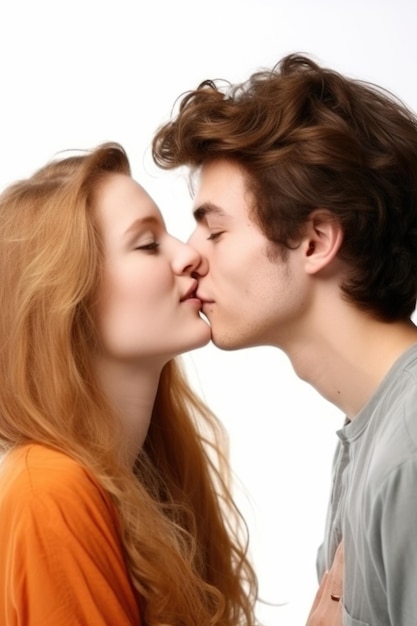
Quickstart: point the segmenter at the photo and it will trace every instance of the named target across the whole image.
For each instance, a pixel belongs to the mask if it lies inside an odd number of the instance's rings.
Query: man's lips
[[[203,306],[207,304],[211,304],[215,301],[197,292],[196,296],[201,302],[202,306]]]

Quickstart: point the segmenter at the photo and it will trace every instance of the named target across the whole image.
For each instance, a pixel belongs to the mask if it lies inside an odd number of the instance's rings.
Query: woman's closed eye
[[[135,247],[135,250],[141,250],[150,253],[156,253],[160,245],[158,242],[153,241],[149,243],[138,246]]]

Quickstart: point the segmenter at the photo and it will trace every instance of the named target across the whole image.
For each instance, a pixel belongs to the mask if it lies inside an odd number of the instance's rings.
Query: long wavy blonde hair
[[[162,372],[148,436],[131,472],[119,465],[114,448],[117,421],[95,377],[91,359],[97,337],[94,322],[94,297],[101,274],[102,249],[92,210],[95,189],[103,177],[115,172],[130,175],[130,166],[123,148],[117,144],[104,144],[93,151],[53,161],[27,179],[11,185],[0,197],[0,388],[0,445],[3,452],[28,442],[37,442],[65,452],[87,467],[110,496],[119,514],[121,535],[132,583],[139,595],[144,623],[148,626],[167,624],[174,626],[231,626],[255,624],[254,606],[257,595],[256,578],[247,556],[247,535],[244,523],[231,496],[225,434],[218,420],[192,391],[177,360],[168,362]]]

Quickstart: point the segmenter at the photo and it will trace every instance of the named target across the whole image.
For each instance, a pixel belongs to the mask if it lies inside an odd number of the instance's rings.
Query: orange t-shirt
[[[128,574],[119,535],[116,512],[105,492],[89,473],[79,464],[68,456],[39,445],[26,445],[11,451],[0,461],[0,625],[5,626],[137,626],[141,624],[137,599]]]

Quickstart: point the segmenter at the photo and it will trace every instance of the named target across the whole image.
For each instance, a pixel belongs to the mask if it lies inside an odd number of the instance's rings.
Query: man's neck
[[[396,360],[412,345],[417,342],[417,329],[411,321],[388,323],[379,321],[345,303],[341,303],[337,310],[332,309],[332,318],[327,320],[325,316],[316,316],[315,321],[303,335],[302,341],[293,343],[286,351],[298,376],[310,384],[322,395],[339,408],[352,420],[372,396]]]

